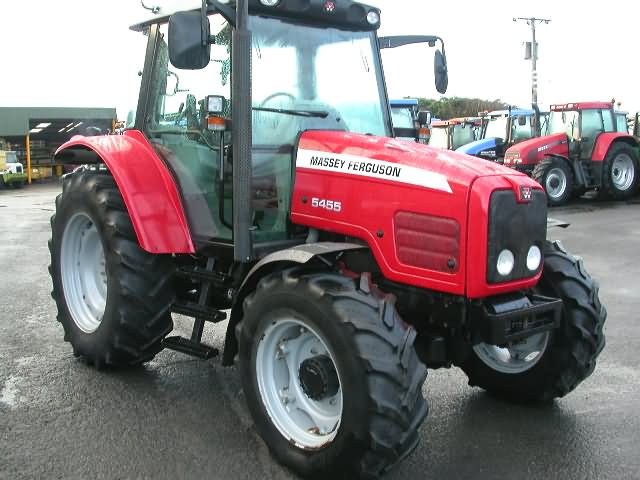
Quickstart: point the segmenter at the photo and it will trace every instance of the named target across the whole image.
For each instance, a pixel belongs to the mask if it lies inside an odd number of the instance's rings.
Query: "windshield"
[[[503,115],[500,116],[490,117],[487,124],[485,134],[485,138],[505,138],[507,127],[508,117]]]
[[[334,28],[316,28],[305,25],[297,25],[273,18],[250,17],[253,41],[252,76],[254,78],[252,104],[254,108],[253,123],[253,144],[264,145],[294,144],[299,132],[308,129],[324,129],[343,130],[382,136],[391,136],[386,118],[381,73],[374,47],[374,34],[370,32],[358,32],[344,31]],[[302,116],[297,113],[320,112],[320,115]]]
[[[447,149],[449,148],[448,135],[448,127],[432,127],[431,132],[431,136],[429,140],[429,145],[433,147],[437,147]]]
[[[391,109],[393,126],[396,128],[415,128],[415,122],[413,116],[413,110],[408,107],[393,107],[392,105]]]
[[[578,118],[579,116],[577,111],[552,111],[549,118],[548,129],[548,134],[565,133],[572,138],[576,138],[578,135]]]

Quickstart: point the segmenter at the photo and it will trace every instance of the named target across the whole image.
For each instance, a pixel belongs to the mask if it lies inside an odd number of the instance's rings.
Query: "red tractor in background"
[[[638,140],[624,131],[619,130],[612,102],[586,102],[555,105],[551,105],[551,110],[548,127],[548,135],[520,143],[508,149],[505,155],[505,165],[530,175],[544,187],[550,205],[562,205],[573,196],[580,196],[588,190],[596,189],[609,199],[628,199],[634,194],[638,186],[640,175],[638,152]]]
[[[579,261],[556,242],[547,241],[547,205],[542,187],[525,175],[491,162],[395,139],[379,49],[436,40],[431,36],[378,37],[380,10],[349,0],[241,0],[231,3],[207,0],[191,4],[192,11],[159,11],[133,28],[147,35],[148,45],[134,127],[117,136],[75,137],[56,152],[56,161],[85,165],[65,177],[51,222],[51,274],[58,319],[75,354],[100,369],[142,365],[165,347],[207,359],[219,353],[201,341],[205,323],[228,320],[222,365],[238,364],[246,402],[259,433],[276,459],[307,478],[378,478],[414,450],[428,407],[422,391],[428,368],[460,366],[472,384],[515,402],[541,402],[566,395],[592,373],[604,344],[605,309],[599,301],[597,284]],[[171,336],[173,312],[195,318],[190,338]],[[445,53],[435,51],[436,89],[444,94],[447,76]]]

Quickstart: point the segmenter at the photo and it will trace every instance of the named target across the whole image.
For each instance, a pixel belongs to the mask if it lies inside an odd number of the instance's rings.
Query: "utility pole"
[[[532,36],[531,50],[532,72],[532,104],[537,105],[537,62],[538,52],[536,38],[536,25],[543,22],[546,24],[550,23],[551,19],[546,19],[531,17],[527,18],[523,17],[514,17],[513,22],[522,21],[526,21],[527,25],[531,26]]]

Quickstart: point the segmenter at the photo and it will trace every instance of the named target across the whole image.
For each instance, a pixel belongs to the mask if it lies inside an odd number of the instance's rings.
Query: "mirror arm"
[[[227,4],[223,4],[216,0],[202,0],[208,6],[212,6],[214,12],[219,12],[232,27],[236,28],[236,12],[234,8]],[[207,7],[207,12],[211,10]]]

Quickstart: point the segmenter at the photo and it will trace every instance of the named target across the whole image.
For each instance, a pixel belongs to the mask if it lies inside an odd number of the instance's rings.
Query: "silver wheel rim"
[[[548,196],[554,199],[560,198],[566,190],[567,186],[567,179],[565,174],[563,170],[559,168],[552,168],[548,173],[546,177],[545,184],[545,188]]]
[[[64,295],[67,307],[76,326],[85,333],[92,333],[98,329],[102,320],[106,304],[107,292],[107,280],[104,251],[99,233],[95,225],[89,216],[83,213],[77,213],[68,222],[63,232],[60,265]]]
[[[518,374],[527,371],[537,364],[542,357],[546,349],[549,339],[549,332],[544,332],[529,337],[508,347],[501,347],[484,343],[481,343],[473,347],[475,353],[485,364],[494,370],[502,373],[511,374]]]
[[[337,434],[341,421],[343,406],[342,390],[340,385],[336,394],[318,401],[312,399],[304,392],[299,377],[299,368],[303,361],[320,355],[326,355],[331,359],[341,385],[339,372],[336,367],[335,361],[325,342],[317,332],[299,320],[289,317],[274,320],[261,335],[256,356],[256,370],[258,387],[262,402],[273,424],[287,440],[304,449],[318,449],[333,441]]]
[[[632,185],[634,180],[635,172],[634,164],[632,159],[627,153],[623,153],[616,156],[612,164],[611,175],[612,182],[617,189],[621,191],[628,190]]]

